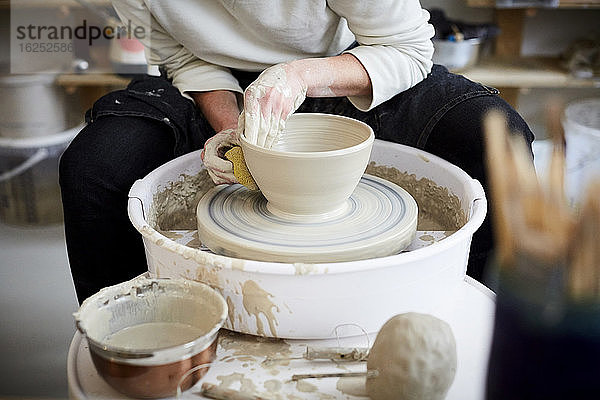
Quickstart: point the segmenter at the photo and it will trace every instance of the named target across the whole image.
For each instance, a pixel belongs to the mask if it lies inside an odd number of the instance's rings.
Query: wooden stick
[[[556,99],[552,99],[547,106],[547,120],[548,130],[553,143],[553,148],[549,170],[549,191],[551,200],[557,203],[565,203],[564,185],[566,164],[565,166],[565,153],[566,145],[564,129],[560,120],[563,110],[562,103]]]
[[[495,233],[497,240],[497,251],[499,264],[504,266],[512,264],[514,253],[514,243],[510,227],[508,222],[507,203],[509,200],[509,185],[507,173],[507,165],[511,166],[507,159],[508,153],[506,137],[507,139],[506,119],[504,115],[498,111],[491,111],[485,116],[484,123],[487,168],[490,182],[491,201],[493,205],[492,210],[495,226],[496,226]]]
[[[345,372],[323,373],[297,374],[292,375],[291,381],[297,381],[305,379],[319,379],[323,378],[344,377],[361,377],[372,378],[378,376],[378,372],[375,370],[370,370],[363,372]]]
[[[598,237],[600,237],[600,180],[590,185],[586,193],[582,207],[578,225],[573,236],[570,248],[571,252],[570,256],[569,289],[570,295],[575,299],[600,299],[600,247],[598,244]]]

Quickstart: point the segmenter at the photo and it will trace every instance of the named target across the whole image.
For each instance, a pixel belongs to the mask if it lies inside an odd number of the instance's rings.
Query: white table
[[[365,363],[350,363],[336,364],[330,361],[315,361],[297,360],[266,366],[262,363],[266,355],[298,357],[304,352],[307,346],[334,346],[338,344],[336,340],[269,340],[228,332],[220,339],[216,360],[205,377],[193,387],[184,393],[182,398],[201,399],[200,391],[201,383],[206,382],[243,391],[254,390],[256,394],[275,399],[365,399],[362,378],[335,378],[306,380],[299,384],[289,381],[293,374],[315,373],[319,372],[362,371],[366,369]],[[436,316],[448,322],[452,328],[457,343],[458,365],[457,374],[446,399],[467,400],[484,399],[487,365],[492,337],[495,303],[495,296],[493,292],[475,280],[467,277],[461,291],[457,295],[454,305],[442,311]],[[98,399],[123,399],[127,398],[114,390],[97,374],[90,357],[87,343],[77,331],[72,341],[68,356],[68,377],[70,398],[81,400],[89,398]],[[367,346],[367,337],[359,336],[340,339],[340,346]],[[370,343],[375,339],[371,336]]]

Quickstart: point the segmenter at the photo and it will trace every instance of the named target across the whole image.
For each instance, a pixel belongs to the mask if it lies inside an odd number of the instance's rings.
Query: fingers
[[[224,160],[218,157],[216,159],[211,157],[205,157],[204,164],[211,178],[215,184],[229,184],[238,183],[237,179],[234,175],[233,170],[233,165],[230,161]]]
[[[282,132],[285,125],[285,118],[281,115],[272,115],[269,125],[269,129],[265,136],[264,148],[271,148],[276,141],[279,137],[281,132]]]
[[[232,184],[239,183],[233,174],[234,173],[228,174],[224,174],[216,173],[216,172],[209,169],[207,171],[209,175],[213,181],[216,185],[225,184]]]
[[[238,183],[233,173],[233,166],[231,162],[220,157],[220,152],[224,151],[225,148],[230,147],[239,143],[236,130],[232,129],[229,129],[218,133],[205,142],[205,144],[200,156],[211,178],[215,184],[230,183]]]
[[[290,99],[272,95],[277,92],[277,88],[269,88],[261,98],[255,98],[253,94],[246,96],[245,100],[249,107],[243,111],[245,125],[243,130],[245,137],[248,141],[261,147],[270,148],[279,136],[287,118],[293,111]]]
[[[258,146],[269,148],[274,144],[279,137],[287,119],[300,105],[304,101],[306,94],[306,85],[292,73],[289,77],[284,64],[279,64],[265,70],[246,90],[244,94],[244,120],[245,124],[243,133],[247,141]]]

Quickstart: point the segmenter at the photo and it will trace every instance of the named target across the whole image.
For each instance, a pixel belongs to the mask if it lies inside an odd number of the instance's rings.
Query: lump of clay
[[[454,379],[457,367],[456,345],[454,336],[450,327],[447,323],[431,315],[416,313],[407,313],[394,316],[384,324],[377,336],[368,357],[368,370],[377,370],[377,377],[368,378],[366,382],[366,390],[372,400],[443,399]]]

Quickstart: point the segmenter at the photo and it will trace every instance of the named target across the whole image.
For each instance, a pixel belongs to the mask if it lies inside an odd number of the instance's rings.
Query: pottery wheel
[[[297,262],[313,263],[351,261],[386,256],[398,253],[410,244],[415,236],[418,210],[415,200],[402,188],[386,180],[365,174],[351,196],[340,209],[328,214],[313,216],[303,216],[281,213],[268,207],[267,201],[260,192],[250,190],[239,184],[217,186],[206,193],[198,204],[197,211],[199,240],[216,254],[252,260],[292,263]]]

